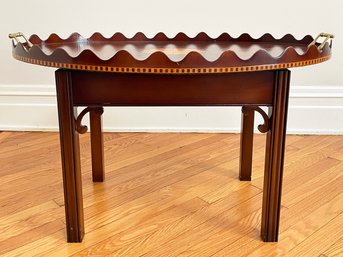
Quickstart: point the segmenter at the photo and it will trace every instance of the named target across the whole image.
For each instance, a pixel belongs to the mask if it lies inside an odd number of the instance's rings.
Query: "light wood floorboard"
[[[80,135],[85,222],[86,236],[81,244],[66,244],[63,194],[58,133],[22,132],[0,132],[0,256],[127,256],[162,257],[171,256],[305,256],[338,257],[343,255],[343,136],[315,136],[287,135],[279,243],[263,243],[259,236],[260,231],[263,179],[265,135],[255,135],[253,176],[251,182],[238,181],[239,143],[239,134],[163,133],[104,133],[105,149],[106,181],[102,183],[93,183],[91,179],[91,166],[89,134]]]

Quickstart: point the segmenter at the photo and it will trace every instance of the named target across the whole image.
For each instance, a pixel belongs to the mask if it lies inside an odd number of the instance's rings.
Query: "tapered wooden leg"
[[[239,179],[242,181],[251,181],[252,167],[253,145],[254,123],[254,110],[250,108],[243,106],[242,109],[242,123],[241,127],[240,150],[240,164]]]
[[[92,172],[93,182],[104,182],[104,153],[103,144],[102,125],[102,121],[103,107],[89,107],[90,119],[91,139],[91,143],[92,165]]]
[[[77,111],[73,104],[71,77],[71,71],[65,70],[57,70],[55,74],[56,78],[56,87],[58,102],[59,125],[60,131],[60,138],[62,161],[63,184],[64,188],[65,209],[67,232],[67,242],[81,242],[84,235],[84,221],[82,195],[81,170],[79,146],[79,138],[78,133],[75,128],[75,120],[77,116]]]
[[[282,183],[285,141],[287,116],[288,102],[290,75],[290,70],[279,70],[275,71],[273,105],[269,108],[270,124],[270,130],[268,131],[266,143],[265,170],[264,178],[263,195],[262,218],[262,222],[261,235],[264,242],[278,242],[278,234],[280,213],[281,199]]]

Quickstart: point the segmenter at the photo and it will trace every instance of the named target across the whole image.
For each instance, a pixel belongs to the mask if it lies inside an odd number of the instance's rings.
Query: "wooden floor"
[[[238,180],[238,160],[239,134],[195,134],[105,133],[106,182],[93,184],[91,180],[89,134],[80,136],[86,233],[83,244],[67,244],[66,240],[58,133],[0,132],[0,255],[7,256],[153,256],[157,257],[176,256],[317,256],[343,256],[343,136],[288,136],[286,152],[279,243],[262,243],[259,235],[260,229],[265,135],[257,135],[255,139],[253,181],[244,183]]]

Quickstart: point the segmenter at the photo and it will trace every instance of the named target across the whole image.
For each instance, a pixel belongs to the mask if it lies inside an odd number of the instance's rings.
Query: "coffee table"
[[[290,68],[315,64],[328,60],[331,55],[333,34],[322,33],[314,39],[310,35],[298,40],[289,34],[277,40],[268,33],[256,39],[245,33],[236,38],[224,33],[213,39],[203,32],[192,38],[181,32],[171,39],[161,32],[149,39],[141,32],[129,39],[119,32],[107,39],[98,32],[87,39],[76,33],[65,39],[61,39],[58,35],[52,34],[44,41],[34,34],[28,39],[21,33],[10,34],[13,44],[13,57],[24,62],[58,68],[55,74],[58,108],[67,234],[67,242],[81,242],[84,235],[84,222],[80,162],[79,133],[85,133],[88,128],[81,123],[83,116],[90,113],[92,168],[93,181],[101,183],[104,179],[104,156],[102,130],[102,115],[104,106],[242,106],[242,128],[241,133],[239,178],[244,181],[251,180],[254,116],[255,111],[262,115],[264,123],[258,126],[260,132],[267,133],[265,159],[261,230],[262,239],[267,242],[274,242],[278,240],[278,235],[288,103],[290,80]],[[268,106],[268,114],[261,110],[261,106]],[[87,107],[78,115],[77,107]]]

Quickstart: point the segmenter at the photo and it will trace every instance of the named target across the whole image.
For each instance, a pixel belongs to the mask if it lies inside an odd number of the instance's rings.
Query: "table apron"
[[[274,81],[274,71],[249,72],[218,74],[207,74],[187,75],[179,74],[175,75],[165,74],[133,74],[101,72],[77,71],[73,70],[71,72],[71,81],[74,106],[193,106],[226,105],[272,105]]]

